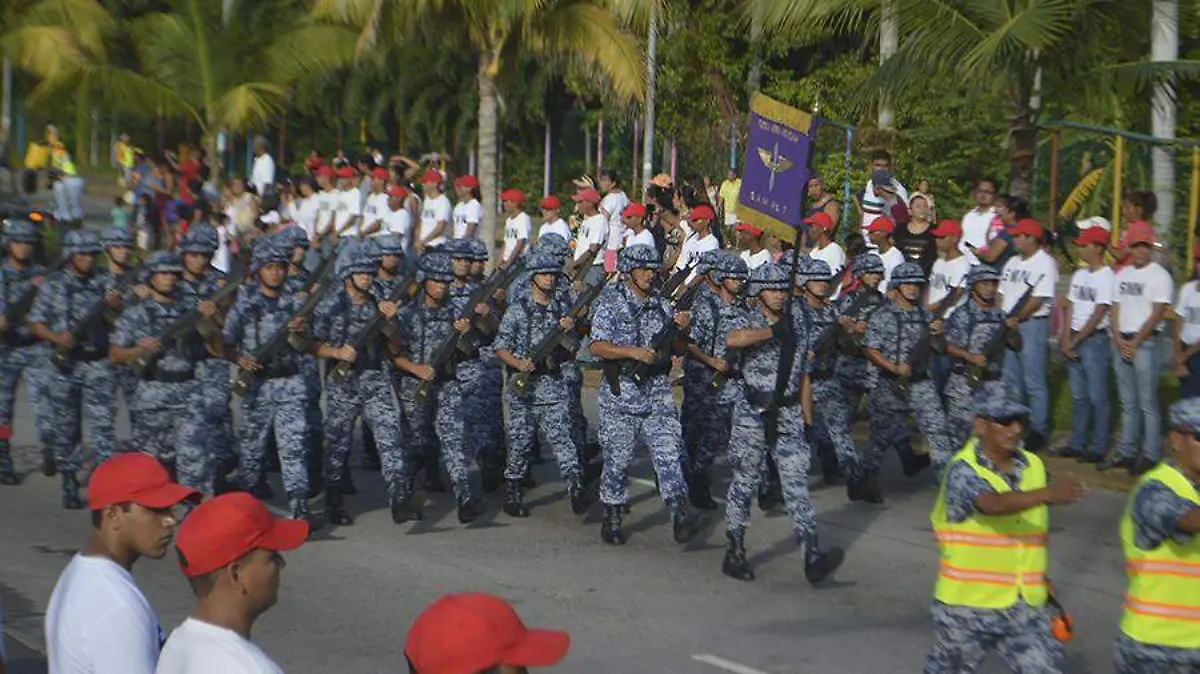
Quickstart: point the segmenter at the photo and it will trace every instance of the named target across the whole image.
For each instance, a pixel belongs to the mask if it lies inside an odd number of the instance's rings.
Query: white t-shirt
[[[218,236],[218,248],[213,257],[210,265],[224,273],[228,273],[231,262],[231,256],[229,248],[231,237],[228,225],[223,224],[215,226]]]
[[[156,674],[283,674],[283,670],[275,663],[255,644],[230,630],[189,617],[186,621],[172,632],[163,649]]]
[[[909,194],[905,186],[893,177],[892,180],[892,186],[895,190],[899,200],[906,204],[909,202]],[[880,199],[876,195],[873,182],[869,179],[864,187],[863,200]]]
[[[573,259],[578,261],[586,254],[590,247],[598,245],[602,250],[605,246],[608,230],[608,224],[603,214],[597,214],[584,219],[580,226]],[[593,261],[593,265],[604,265],[604,255],[598,254]]]
[[[890,288],[890,276],[894,268],[905,262],[904,256],[898,247],[894,246],[888,252],[879,254],[884,268],[883,288]]]
[[[830,287],[832,291],[830,299],[837,299],[839,292],[842,272],[846,263],[846,256],[842,248],[835,242],[831,242],[823,248],[810,250],[809,255],[812,259],[825,261],[829,266],[833,275],[833,281]]]
[[[634,232],[631,228],[626,228],[623,237],[623,246],[642,245],[647,245],[656,249],[656,243],[652,232],[648,229],[643,228],[640,232]]]
[[[1094,273],[1086,268],[1077,270],[1071,277],[1067,298],[1072,304],[1071,329],[1075,331],[1081,330],[1092,316],[1097,305],[1111,306],[1114,300],[1115,290],[1115,275],[1110,267],[1102,267]],[[1107,328],[1110,322],[1109,316],[1106,314],[1095,329],[1101,331]]]
[[[1040,249],[1026,260],[1019,254],[1009,259],[1002,271],[999,289],[1003,297],[1002,311],[1009,313],[1024,293],[1028,283],[1036,284],[1030,297],[1045,298],[1041,305],[1032,318],[1048,317],[1052,304],[1058,276],[1057,264],[1052,257]]]
[[[565,241],[570,242],[572,235],[569,225],[561,218],[551,222],[545,222],[539,227],[537,235],[539,241],[546,233],[553,233],[562,236]]]
[[[1117,290],[1115,300],[1119,310],[1117,330],[1121,333],[1133,333],[1139,331],[1152,312],[1155,303],[1170,304],[1173,298],[1173,282],[1168,272],[1161,265],[1151,262],[1141,269],[1131,265],[1124,268],[1116,275]]]
[[[388,233],[386,221],[388,214],[391,210],[388,204],[390,198],[387,193],[373,193],[368,196],[364,209],[362,222],[360,229],[365,230],[367,226],[378,220],[382,221],[378,230],[369,236],[377,236]]]
[[[600,205],[601,212],[606,216],[608,223],[608,230],[605,248],[611,250],[620,249],[623,240],[624,224],[622,218],[622,212],[631,203],[624,191],[617,191],[606,194],[603,198]]]
[[[1181,333],[1181,338],[1184,343],[1190,346],[1200,341],[1200,281],[1190,281],[1181,288],[1174,309],[1184,323]]]
[[[504,238],[504,245],[502,251],[502,259],[507,260],[516,248],[519,242],[523,240],[527,242],[532,232],[532,220],[526,212],[520,212],[516,215],[506,219]]]
[[[678,271],[690,265],[696,265],[702,253],[720,248],[720,244],[716,237],[710,231],[705,237],[700,237],[694,232],[682,244],[674,269]],[[691,282],[696,274],[694,267],[685,282]]]
[[[417,241],[423,240],[435,230],[439,222],[450,223],[452,219],[452,208],[448,198],[444,193],[435,197],[423,200],[420,219],[417,235]],[[427,245],[434,246],[441,244],[446,238],[444,234],[428,242]]]
[[[984,248],[988,241],[988,233],[992,222],[995,218],[994,207],[981,212],[976,207],[963,215],[961,222],[963,233],[958,245],[960,250],[967,254],[971,254],[968,243],[977,248]]]
[[[317,195],[315,194],[309,197],[293,200],[288,207],[288,218],[304,229],[310,241],[314,241],[317,228],[318,217],[320,213],[320,206]]]
[[[963,286],[964,279],[971,266],[971,260],[965,255],[949,261],[939,257],[932,266],[929,280],[928,301],[929,305],[936,305],[949,295],[953,289]],[[955,306],[959,306],[966,301],[969,293],[964,290]]]
[[[332,189],[327,191],[323,190],[316,193],[313,197],[318,205],[318,213],[315,233],[320,234],[326,233],[333,222],[333,220],[339,198],[339,191]]]
[[[773,259],[771,253],[768,249],[764,248],[756,253],[752,253],[748,250],[741,251],[740,257],[746,262],[748,268],[752,270],[764,264],[772,262]]]
[[[163,635],[157,617],[128,571],[107,558],[86,556],[76,554],[62,573],[51,596],[45,617],[45,636],[50,674],[153,674],[159,656]]]
[[[410,242],[410,237],[412,226],[412,217],[408,209],[403,206],[396,211],[387,206],[384,216],[384,225],[383,230],[387,233],[397,235],[402,239],[405,249],[408,250]]]
[[[335,216],[334,220],[335,230],[339,232],[355,217],[362,216],[360,193],[355,187],[344,190],[338,190],[335,205]],[[358,236],[361,221],[342,234],[349,236]]]
[[[468,201],[458,203],[454,206],[452,214],[453,222],[453,231],[452,238],[465,238],[468,234],[468,225],[472,223],[476,225],[476,231],[475,236],[479,236],[478,226],[482,223],[484,212],[479,201],[473,198]]]
[[[264,153],[254,159],[251,171],[250,182],[255,188],[260,198],[268,193],[269,190],[273,190],[275,177],[276,168],[275,163],[271,155]]]

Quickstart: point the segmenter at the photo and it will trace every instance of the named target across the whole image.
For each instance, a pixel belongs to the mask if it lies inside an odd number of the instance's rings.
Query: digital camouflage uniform
[[[308,390],[301,371],[299,354],[289,345],[285,345],[273,358],[258,364],[262,367],[253,378],[248,392],[239,401],[239,458],[236,482],[244,489],[252,489],[262,477],[269,434],[273,432],[279,449],[282,481],[289,498],[292,518],[305,520],[308,516],[309,477],[306,462],[308,446],[305,415]],[[277,297],[265,295],[260,277],[257,286],[242,294],[231,307],[226,317],[223,333],[224,343],[239,356],[252,356],[282,330],[286,330],[289,321],[303,301],[286,291],[283,283],[275,290]],[[255,244],[250,273],[257,276],[268,264],[288,264],[291,249],[287,242],[276,239],[279,235],[268,235]]]
[[[130,407],[134,397],[138,381],[137,377],[128,365],[119,365],[110,363],[117,389],[121,392],[126,402],[126,408]],[[112,226],[106,229],[101,236],[101,242],[106,251],[114,247],[124,247],[132,250],[135,245],[135,239],[133,234],[128,228]],[[124,287],[122,310],[140,300],[133,291],[134,286],[145,281],[143,269],[131,268],[126,271],[128,275],[123,281]],[[133,426],[133,412],[130,410],[130,425]],[[115,408],[116,402],[115,395],[113,399]]]
[[[698,455],[704,431],[704,419],[712,413],[712,397],[707,389],[713,373],[705,364],[694,358],[684,355],[683,362],[682,402],[680,408],[680,419],[686,462],[685,468],[689,468]],[[702,253],[696,263],[693,283],[699,285],[700,290],[693,305],[693,312],[701,306],[712,308],[711,302],[717,299],[710,277],[713,264],[723,252],[718,249]],[[691,477],[685,471],[685,478]]]
[[[137,425],[133,428],[134,445],[138,450],[150,454],[176,473],[179,483],[207,493],[213,493],[213,469],[204,438],[203,410],[196,402],[203,397],[202,385],[196,374],[197,364],[208,354],[197,332],[192,332],[184,338],[165,344],[146,370],[136,389],[132,407],[136,413]],[[156,338],[192,309],[178,300],[163,302],[149,297],[126,309],[117,321],[112,340],[115,347],[136,348],[139,341],[148,337]],[[175,254],[159,252],[150,256],[146,263],[147,274],[162,273],[182,274],[182,268]],[[174,297],[180,296],[177,288]]]
[[[847,316],[857,322],[867,322],[872,314],[887,302],[883,287],[873,291],[865,285],[862,280],[864,275],[872,273],[883,274],[884,268],[882,261],[876,253],[864,253],[857,257],[853,265],[853,275],[859,286],[855,291],[841,294],[837,302],[837,312],[839,316]],[[841,352],[835,362],[835,374],[851,424],[859,410],[864,396],[868,395],[869,390],[868,385],[872,368],[860,345],[849,352]],[[847,314],[861,293],[871,293],[873,298],[860,304],[854,315]]]
[[[305,420],[307,429],[308,447],[307,452],[310,496],[314,497],[323,487],[324,437],[323,416],[321,407],[322,383],[318,359],[312,353],[296,353],[306,388]],[[290,264],[284,287],[287,294],[294,295],[303,291],[315,271],[311,272],[302,265],[295,267]],[[286,243],[289,237],[294,259],[297,247],[308,252],[311,243],[303,228],[291,225],[278,232],[281,241]],[[331,272],[322,283],[326,286],[332,283],[336,284],[336,276]],[[308,292],[321,292],[321,287],[317,286]],[[300,303],[306,302],[307,297],[300,297]]]
[[[933,381],[926,368],[919,372],[913,372],[903,393],[897,391],[895,378],[872,365],[872,388],[869,398],[870,408],[871,448],[863,458],[863,469],[866,476],[874,476],[879,470],[884,454],[893,447],[899,450],[906,474],[913,475],[928,463],[927,459],[912,456],[908,438],[907,418],[914,415],[919,428],[931,446],[933,463],[943,467],[955,450],[954,443],[947,433],[945,415]],[[932,314],[918,303],[911,311],[902,310],[894,301],[889,301],[872,314],[862,346],[878,351],[893,364],[906,363],[922,332],[927,329],[932,319]],[[925,284],[920,266],[913,263],[904,263],[893,270],[889,289],[897,289],[903,283]]]
[[[43,390],[48,404],[45,410],[50,416],[41,432],[43,441],[53,452],[56,465],[62,473],[64,506],[73,509],[81,507],[75,475],[82,460],[79,449],[82,438],[81,420],[86,423],[98,463],[115,452],[114,419],[115,382],[108,360],[109,337],[107,324],[102,321],[72,347],[70,372],[65,373],[54,367],[47,367]],[[95,270],[88,276],[79,276],[69,261],[65,269],[49,276],[41,287],[27,319],[29,323],[38,323],[55,333],[68,332],[100,302],[104,302],[110,279]],[[64,236],[63,255],[97,255],[102,249],[99,239],[87,230],[72,230]]]
[[[14,470],[10,453],[10,438],[12,434],[12,418],[18,382],[24,377],[31,409],[39,420],[49,415],[42,409],[41,386],[47,375],[47,347],[33,336],[26,324],[8,326],[0,346],[0,485],[17,485],[18,478]],[[8,310],[33,288],[33,279],[46,274],[44,267],[32,263],[32,253],[24,270],[15,269],[10,259],[0,267],[0,315],[7,316]],[[38,239],[35,227],[28,221],[5,221],[3,236],[5,243],[18,242],[35,244]]]
[[[999,275],[991,266],[975,265],[968,272],[965,282],[971,294],[968,300],[953,311],[946,321],[944,332],[947,343],[973,354],[981,354],[1001,326],[1005,315],[994,303],[986,309],[980,305],[973,290],[975,284],[984,281],[999,281]],[[947,404],[947,429],[955,448],[963,445],[971,434],[974,415],[974,393],[969,385],[967,376],[969,364],[959,359],[953,359],[945,391]],[[994,395],[1005,395],[1002,377],[1002,363],[989,364],[987,378],[980,387]]]
[[[688,509],[687,490],[682,471],[681,431],[669,378],[670,361],[651,366],[648,377],[638,386],[628,374],[629,361],[619,360],[619,392],[614,393],[606,381],[601,383],[599,395],[599,439],[603,454],[601,497],[606,512],[601,538],[611,544],[622,544],[626,540],[621,528],[622,506],[628,503],[628,470],[638,444],[650,450],[661,496],[671,510],[676,542],[684,543],[694,536],[696,523]],[[648,346],[655,335],[673,319],[672,307],[665,298],[652,295],[641,298],[633,288],[631,278],[606,290],[597,301],[592,320],[591,336],[595,343],[603,342],[618,346]],[[625,276],[637,269],[659,269],[660,263],[657,252],[647,245],[633,245],[619,253],[618,270]]]

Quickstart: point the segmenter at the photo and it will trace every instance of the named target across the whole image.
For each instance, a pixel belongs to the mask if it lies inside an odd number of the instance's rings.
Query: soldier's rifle
[[[939,302],[929,322],[922,325],[919,334],[917,341],[906,360],[909,370],[906,375],[896,377],[893,381],[893,385],[898,395],[904,395],[914,375],[924,371],[929,365],[930,352],[936,351],[940,353],[944,350],[944,339],[932,334],[931,327],[932,323],[944,320],[945,315],[954,305],[961,294],[962,288],[958,287]]]
[[[197,306],[175,320],[164,329],[156,338],[162,345],[182,339],[193,331],[200,332],[200,326],[207,318]],[[151,368],[158,360],[160,352],[151,352],[141,348],[130,364],[133,371],[140,377],[145,377]],[[207,301],[219,305],[235,295],[240,287],[240,283],[230,279],[226,284],[208,296],[202,299],[201,302]]]
[[[72,346],[65,346],[56,344],[50,358],[51,363],[61,372],[66,374],[71,372],[73,360],[72,355],[74,345],[79,343],[84,337],[102,324],[110,321],[110,307],[106,297],[109,292],[115,292],[123,294],[127,288],[131,286],[141,269],[128,269],[119,278],[116,285],[89,308],[82,318],[71,327],[69,331]]]
[[[531,377],[553,370],[556,365],[554,355],[561,350],[572,354],[580,347],[575,325],[569,330],[558,325],[544,337],[529,353],[527,359],[533,363],[535,369],[531,372],[519,372],[514,375],[511,384],[515,392],[522,393],[526,390]],[[590,307],[599,296],[613,275],[610,275],[606,282],[589,287],[579,294],[575,301],[560,319],[569,317],[576,326],[587,315]]]
[[[1037,280],[1032,283],[1026,282],[1026,288],[1012,309],[1007,312],[996,333],[992,335],[982,351],[986,364],[982,366],[972,363],[968,363],[967,374],[969,388],[976,389],[985,381],[989,369],[994,365],[1001,363],[1006,348],[1016,352],[1022,351],[1023,343],[1020,331],[1008,327],[1007,321],[1011,318],[1018,316],[1025,308],[1032,299],[1032,294],[1037,284],[1044,278],[1040,275]]]
[[[47,276],[62,269],[65,265],[68,258],[64,257],[49,269],[31,275],[29,287],[25,289],[15,302],[8,304],[5,312],[6,328],[6,338],[26,323],[26,316],[32,308],[40,286],[31,281],[38,276]]]

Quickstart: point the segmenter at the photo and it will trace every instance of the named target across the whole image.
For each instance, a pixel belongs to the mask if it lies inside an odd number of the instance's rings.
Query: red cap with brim
[[[398,185],[394,185],[388,189],[387,193],[390,197],[403,198],[407,197],[408,193],[407,189],[402,186]]]
[[[418,674],[473,674],[501,666],[537,668],[554,666],[564,658],[570,646],[570,636],[565,632],[527,628],[512,607],[502,599],[489,594],[474,593],[445,596],[430,605],[415,621],[407,637],[405,654]]]
[[[577,192],[572,196],[573,201],[580,202],[586,201],[593,203],[598,203],[601,201],[601,197],[597,190],[588,188]]]
[[[1030,218],[1026,218],[1019,221],[1007,231],[1011,236],[1026,235],[1038,238],[1042,237],[1043,231],[1037,220]]]
[[[500,199],[503,201],[510,201],[519,205],[523,203],[525,199],[525,195],[521,190],[515,189],[509,189],[503,191],[500,195]]]
[[[386,181],[390,176],[388,169],[378,168],[373,170],[371,174],[371,178],[375,180],[382,180]]]
[[[750,223],[740,222],[734,227],[738,231],[744,231],[756,236],[760,236],[764,233],[762,229]]]
[[[355,169],[349,167],[345,167],[338,170],[336,174],[339,179],[352,179],[356,177],[356,173]]]
[[[444,181],[442,174],[438,170],[430,168],[422,176],[419,181],[422,184],[442,184]]]
[[[542,200],[540,204],[540,208],[545,210],[554,209],[559,209],[562,205],[560,199],[554,195],[549,195]]]
[[[274,517],[259,500],[247,493],[239,492],[222,495],[197,506],[182,523],[176,537],[176,546],[180,554],[180,565],[185,577],[203,576],[224,567],[256,549],[275,551],[293,550],[301,546],[310,534],[307,521]]]
[[[333,168],[329,166],[323,165],[316,169],[316,175],[319,177],[327,177],[331,178],[335,176],[335,172]]]
[[[152,509],[166,508],[190,499],[199,500],[201,496],[199,491],[177,484],[171,480],[167,471],[157,459],[143,453],[120,453],[100,464],[91,475],[88,490],[89,506],[91,510],[98,510],[114,504],[133,503]]]
[[[703,204],[701,204],[691,209],[688,215],[688,220],[693,222],[701,220],[706,221],[711,221],[715,219],[715,213],[711,207]]]
[[[631,203],[620,213],[624,217],[644,217],[646,214],[646,206],[641,203]]]
[[[881,216],[872,221],[867,228],[867,232],[874,232],[879,231],[891,234],[895,232],[895,224],[893,220],[885,216]]]
[[[1111,234],[1106,230],[1101,227],[1092,227],[1083,231],[1073,242],[1075,246],[1083,246],[1096,244],[1103,245],[1108,245]]]
[[[479,183],[476,177],[472,175],[466,175],[458,177],[454,182],[455,186],[471,189],[478,188]]]
[[[952,219],[943,219],[931,232],[932,236],[937,237],[962,236],[963,232],[960,222]]]
[[[827,213],[823,211],[819,211],[812,216],[804,219],[803,223],[828,231],[835,229],[835,224],[831,216]]]
[[[1131,247],[1138,244],[1154,245],[1158,241],[1156,233],[1152,225],[1145,221],[1138,220],[1131,223],[1124,238],[1125,247]]]

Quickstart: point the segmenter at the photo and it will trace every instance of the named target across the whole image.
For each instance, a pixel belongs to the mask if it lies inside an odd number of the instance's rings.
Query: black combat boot
[[[457,513],[460,524],[471,524],[484,514],[485,510],[483,503],[473,497],[468,497],[459,504]]]
[[[673,531],[673,537],[676,543],[685,544],[697,536],[701,531],[703,523],[698,515],[692,512],[685,496],[680,495],[671,498],[667,503],[670,512]]]
[[[520,480],[508,480],[506,483],[506,488],[503,507],[504,512],[510,516],[520,518],[524,518],[529,516],[529,511],[522,501],[522,489]]]
[[[0,485],[13,486],[20,483],[20,479],[15,470],[11,455],[8,441],[3,441],[0,445]]]
[[[480,468],[482,487],[482,491],[488,494],[496,492],[504,482],[504,464],[500,461],[499,457],[491,456],[493,457],[485,457],[480,460]]]
[[[522,487],[528,490],[533,489],[537,487],[537,483],[533,475],[532,469],[533,463],[532,461],[526,463],[527,464],[524,475],[521,481]]]
[[[294,492],[289,494],[289,505],[291,518],[297,520],[302,520],[308,523],[310,535],[320,528],[320,523],[311,514],[309,508],[307,495],[303,492]]]
[[[62,471],[62,500],[63,508],[69,510],[79,510],[83,508],[83,503],[79,494],[79,484],[73,471]]]
[[[698,472],[693,475],[689,491],[689,497],[692,505],[696,508],[702,510],[714,510],[718,509],[718,505],[713,499],[711,495],[711,488],[708,474]]]
[[[783,497],[779,474],[773,457],[767,457],[768,471],[766,478],[760,487],[758,501],[760,509],[764,512],[771,512],[783,503]]]
[[[420,509],[424,502],[424,494],[413,494],[410,481],[402,481],[388,485],[389,503],[393,522],[399,524],[411,521],[419,521],[423,519],[423,515]]]
[[[341,492],[340,485],[330,483],[326,485],[326,505],[325,510],[326,518],[331,526],[349,526],[353,525],[353,520],[345,508],[343,496]]]
[[[596,500],[596,485],[591,485],[591,488],[583,483],[582,477],[576,475],[570,475],[567,480],[567,490],[571,505],[572,512],[576,515],[585,515],[591,506]]]
[[[833,547],[824,552],[820,550],[816,534],[812,534],[810,537],[801,539],[797,542],[803,547],[805,559],[805,576],[809,583],[815,585],[824,580],[840,566],[844,559],[844,551],[839,547]]]
[[[612,545],[624,545],[627,539],[625,534],[622,529],[622,505],[605,505],[605,513],[602,525],[601,535],[603,542]]]
[[[729,577],[744,581],[755,581],[755,575],[747,560],[744,542],[744,528],[728,529],[726,533],[728,543],[722,566],[722,572]]]
[[[56,461],[52,451],[47,448],[43,448],[42,453],[42,472],[45,477],[54,477],[58,472]]]
[[[323,444],[323,437],[314,433],[308,444],[308,452],[305,458],[305,466],[308,477],[309,491],[311,500],[319,497],[326,487],[322,468],[324,459]]]

